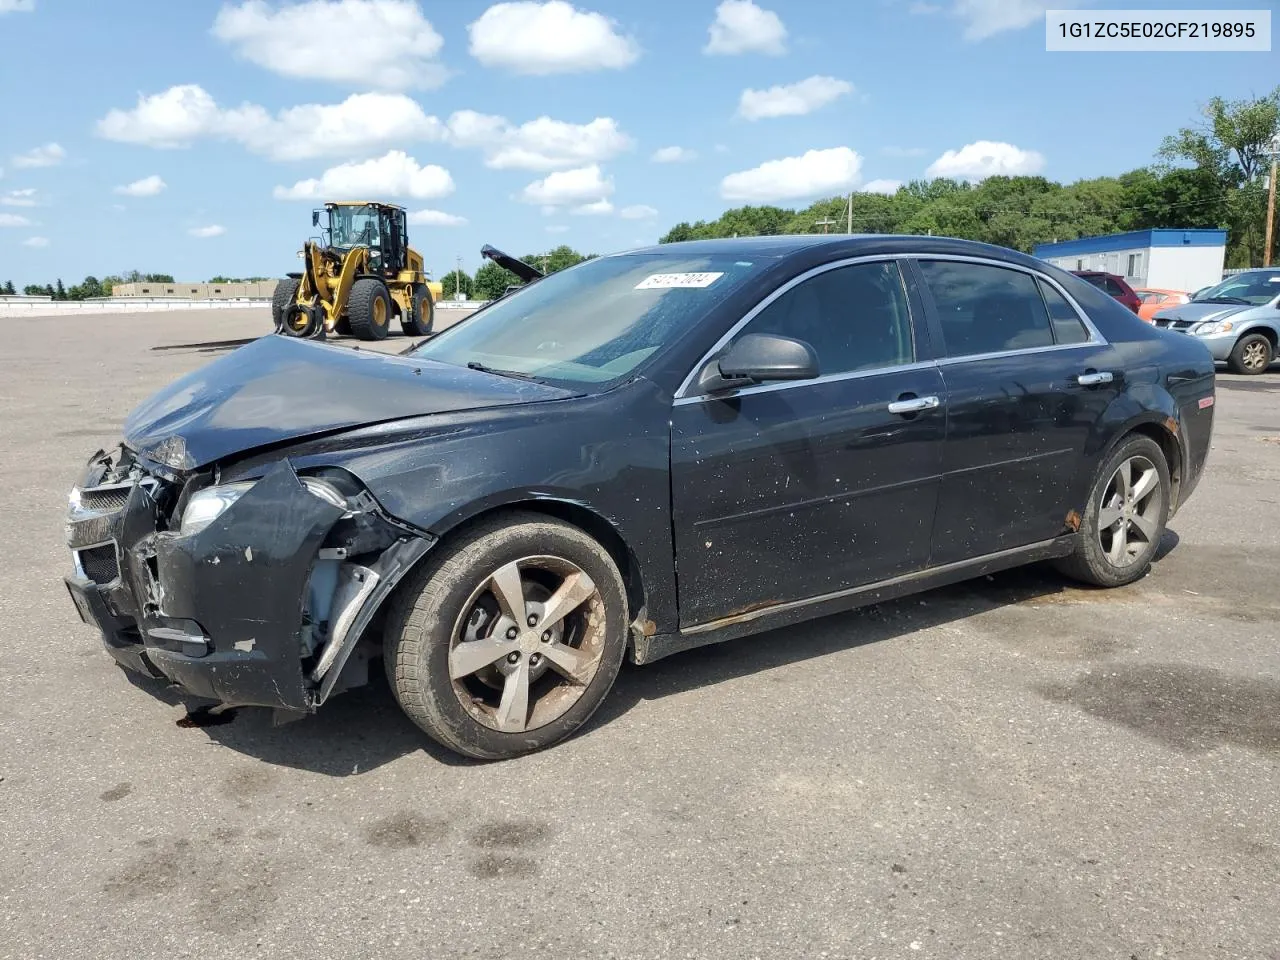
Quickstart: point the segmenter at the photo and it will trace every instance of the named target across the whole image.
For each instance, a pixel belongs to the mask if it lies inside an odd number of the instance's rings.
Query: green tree
[[[102,296],[112,296],[114,286],[124,282],[120,277],[112,275],[108,275],[101,280]]]
[[[12,281],[10,280],[5,282],[3,293],[11,296],[16,295],[16,290]]]
[[[1268,164],[1267,148],[1270,141],[1280,133],[1280,86],[1266,95],[1254,99],[1228,101],[1220,97],[1213,98],[1201,108],[1202,121],[1196,126],[1183,128],[1163,141],[1159,155],[1166,163],[1189,162],[1198,170],[1208,174],[1217,182],[1223,200],[1222,223],[1229,231],[1228,265],[1249,266],[1261,264],[1263,254],[1266,207],[1261,181]]]
[[[522,282],[512,273],[490,261],[486,261],[477,271],[473,280],[473,294],[477,299],[486,300],[494,299],[503,295],[509,287],[518,285]]]
[[[520,259],[547,274],[554,273],[592,258],[594,254],[584,255],[566,245],[561,245],[544,253],[534,253],[525,255]]]
[[[464,271],[455,269],[444,276],[441,281],[443,290],[443,296],[447,299],[455,299],[459,291],[469,297],[474,296],[474,280]]]
[[[23,293],[28,296],[43,296],[47,293],[46,288],[37,284],[28,284],[23,289]]]
[[[59,300],[67,300],[67,293],[62,280],[58,277],[54,291],[54,299]]]

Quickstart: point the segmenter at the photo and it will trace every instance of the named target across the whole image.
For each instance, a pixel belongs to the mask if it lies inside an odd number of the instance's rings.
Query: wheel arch
[[[646,598],[645,581],[641,564],[633,550],[615,524],[600,513],[582,503],[558,498],[524,497],[486,506],[457,519],[452,525],[431,531],[440,538],[433,549],[480,523],[489,521],[504,513],[535,513],[559,520],[577,528],[593,538],[610,554],[623,578],[627,594],[629,623],[644,617]]]
[[[1275,354],[1280,347],[1280,332],[1275,328],[1264,322],[1258,322],[1243,329],[1237,338],[1237,343],[1243,338],[1252,334],[1260,334],[1266,337],[1269,341],[1272,347],[1273,354]]]
[[[1153,410],[1136,419],[1117,431],[1103,452],[1099,462],[1103,462],[1123,443],[1132,436],[1139,435],[1152,439],[1160,448],[1165,457],[1170,477],[1170,501],[1169,518],[1173,516],[1179,506],[1181,486],[1186,468],[1186,448],[1182,441],[1178,421],[1171,416],[1161,417]]]

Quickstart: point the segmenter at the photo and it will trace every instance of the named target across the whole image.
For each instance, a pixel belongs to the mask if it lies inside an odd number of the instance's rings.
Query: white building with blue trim
[[[1209,229],[1150,229],[1039,245],[1034,248],[1033,255],[1066,270],[1100,271],[1123,276],[1131,286],[1178,290],[1192,292],[1222,280],[1227,234],[1225,230]]]

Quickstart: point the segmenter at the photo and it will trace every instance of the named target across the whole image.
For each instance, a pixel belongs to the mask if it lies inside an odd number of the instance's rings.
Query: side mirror
[[[315,227],[319,226],[320,220],[320,215],[318,210],[313,210],[311,218],[312,220],[312,226]]]
[[[698,379],[698,386],[704,393],[713,393],[759,383],[811,379],[819,375],[818,359],[812,347],[804,341],[773,334],[748,334],[736,342],[719,358],[708,362]]]

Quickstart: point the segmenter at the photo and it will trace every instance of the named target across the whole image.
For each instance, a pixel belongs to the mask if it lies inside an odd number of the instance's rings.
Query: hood
[[[1163,310],[1156,313],[1154,319],[1158,321],[1178,321],[1195,322],[1225,319],[1238,313],[1254,309],[1254,305],[1205,302],[1197,302],[1193,301]]]
[[[178,470],[188,470],[259,447],[323,433],[402,418],[567,398],[574,395],[563,389],[436,362],[267,335],[166,386],[135,409],[125,423],[125,444],[150,459]]]

